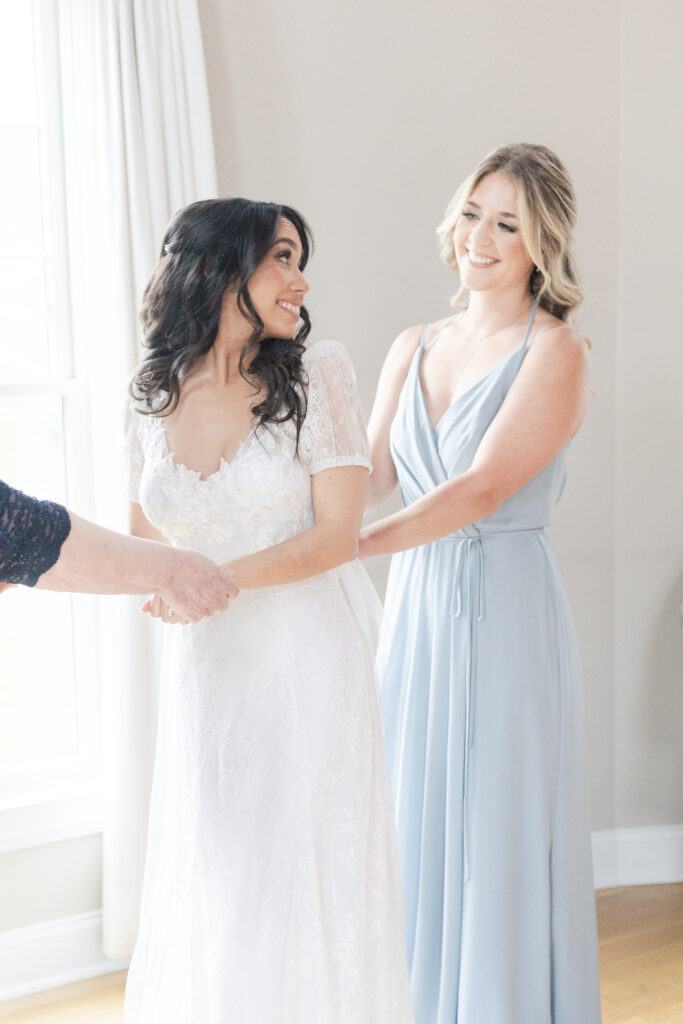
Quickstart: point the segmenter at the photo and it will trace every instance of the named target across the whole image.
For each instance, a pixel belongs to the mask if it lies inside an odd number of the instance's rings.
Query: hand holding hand
[[[189,623],[188,619],[184,618],[178,614],[156,593],[142,605],[140,610],[169,624],[181,624],[185,625]]]
[[[239,595],[239,589],[233,578],[222,568],[196,552],[168,547],[169,565],[165,580],[155,596],[144,604],[141,610],[172,624],[187,624],[227,610],[229,601]]]

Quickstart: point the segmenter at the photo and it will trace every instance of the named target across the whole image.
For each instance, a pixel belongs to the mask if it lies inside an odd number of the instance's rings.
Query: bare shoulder
[[[528,364],[536,366],[552,364],[559,369],[565,370],[572,369],[576,372],[589,373],[591,365],[590,346],[588,339],[570,325],[547,314],[536,324],[536,329],[530,338]]]
[[[420,338],[425,327],[424,323],[408,327],[399,333],[394,340],[389,350],[387,358],[397,363],[405,362],[409,363],[419,344]]]
[[[425,324],[419,324],[408,327],[398,334],[391,346],[385,361],[385,368],[400,375],[405,376],[415,353],[420,343],[421,336],[426,330],[426,343],[451,320],[452,316]]]

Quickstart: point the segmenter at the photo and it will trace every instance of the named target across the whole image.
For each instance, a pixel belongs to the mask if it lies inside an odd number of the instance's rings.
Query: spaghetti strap
[[[430,339],[430,344],[436,339],[441,332],[447,328],[450,324],[458,321],[465,311],[464,308],[446,320],[441,325],[434,333]],[[428,332],[432,324],[428,323],[424,327],[419,340],[418,350],[422,350],[426,341]]]
[[[523,343],[522,348],[526,349],[528,347],[528,343],[532,327],[537,306],[537,300],[533,300],[532,304]]]
[[[534,344],[541,338],[547,334],[561,329],[568,329],[573,330],[570,324],[561,324],[543,331],[534,339],[533,344]]]

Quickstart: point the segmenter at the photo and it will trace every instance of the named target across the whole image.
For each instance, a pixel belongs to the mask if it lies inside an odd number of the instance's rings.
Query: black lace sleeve
[[[34,586],[40,576],[55,564],[59,557],[62,545],[70,532],[71,524],[67,509],[53,502],[34,499],[0,481],[0,582]]]

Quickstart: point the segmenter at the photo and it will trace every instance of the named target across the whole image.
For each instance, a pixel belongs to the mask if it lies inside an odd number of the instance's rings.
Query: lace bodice
[[[0,582],[34,586],[41,575],[54,565],[59,557],[62,544],[70,532],[71,524],[68,512],[63,506],[49,501],[43,501],[30,497],[0,481]]]
[[[148,520],[176,545],[193,548],[220,562],[276,544],[312,525],[311,477],[317,473],[340,466],[361,465],[370,468],[368,445],[351,362],[345,348],[336,341],[318,341],[305,352],[303,361],[308,379],[308,403],[297,454],[293,422],[253,428],[231,461],[222,460],[218,468],[207,478],[175,461],[168,448],[163,418],[145,415],[132,405],[127,435],[127,447],[130,472],[130,499],[140,503]]]

